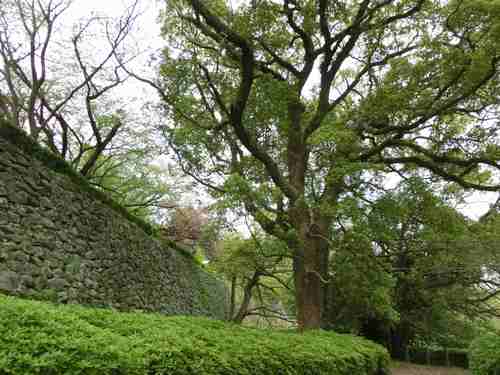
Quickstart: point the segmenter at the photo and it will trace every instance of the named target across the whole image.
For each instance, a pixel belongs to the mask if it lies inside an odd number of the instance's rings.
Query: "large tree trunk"
[[[296,253],[294,260],[294,266],[295,288],[298,325],[300,330],[317,329],[321,327],[321,323],[323,299],[323,295],[322,291],[323,285],[318,274],[320,258],[314,249],[305,249],[302,253]]]
[[[294,271],[295,291],[297,315],[298,325],[300,330],[318,329],[322,327],[326,287],[327,286],[328,254],[328,244],[321,235],[309,230],[302,232],[303,236],[299,242],[302,246],[295,247],[294,258]]]
[[[287,160],[290,184],[297,195],[291,203],[289,211],[290,220],[296,235],[289,243],[290,248],[294,251],[294,273],[297,319],[300,330],[319,329],[322,324],[322,314],[324,303],[325,280],[327,273],[328,251],[328,237],[329,221],[321,217],[320,211],[309,206],[306,197],[305,179],[309,153],[303,131],[302,118],[306,108],[302,103],[299,95],[295,97],[289,97],[288,114],[290,125],[288,131]]]

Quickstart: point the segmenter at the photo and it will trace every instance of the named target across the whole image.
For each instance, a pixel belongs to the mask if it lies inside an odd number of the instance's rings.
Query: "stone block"
[[[18,289],[20,282],[20,276],[16,273],[12,271],[6,270],[2,271],[0,271],[0,291],[6,292],[13,293]]]
[[[48,279],[47,285],[50,289],[63,290],[67,285],[67,283],[65,279],[61,278],[53,278],[49,280]]]
[[[21,283],[24,287],[28,288],[32,288],[36,286],[35,281],[35,279],[30,275],[23,275],[21,278]]]

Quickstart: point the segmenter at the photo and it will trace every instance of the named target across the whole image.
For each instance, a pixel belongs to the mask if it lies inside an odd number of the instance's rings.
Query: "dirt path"
[[[391,366],[391,374],[394,375],[470,375],[469,371],[459,368],[438,367],[434,366],[427,366],[396,362]]]

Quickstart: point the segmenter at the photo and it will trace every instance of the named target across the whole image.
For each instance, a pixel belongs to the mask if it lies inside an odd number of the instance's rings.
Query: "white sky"
[[[137,22],[137,33],[134,33],[135,40],[144,52],[143,56],[139,59],[141,64],[145,64],[150,54],[157,50],[161,49],[163,42],[160,36],[160,26],[158,20],[159,15],[165,0],[141,0],[139,4],[141,14]],[[76,20],[81,17],[87,17],[93,12],[107,15],[111,17],[118,17],[123,14],[126,7],[132,3],[132,0],[74,0],[72,5],[65,16],[67,22],[72,23],[71,19]],[[489,209],[491,203],[497,199],[499,193],[482,193],[478,192],[470,195],[467,200],[468,203],[458,208],[471,218],[477,219]],[[136,93],[140,91],[147,95],[152,95],[153,93],[142,86],[136,83],[137,87],[132,86],[129,90]],[[235,7],[245,0],[230,0]]]
[[[132,36],[142,49],[151,51],[160,49],[163,42],[160,36],[160,29],[159,16],[164,4],[164,0],[140,0],[138,8],[140,13],[135,25],[136,29]],[[133,3],[133,0],[73,0],[72,4],[65,15],[65,22],[71,23],[75,22],[82,17],[89,17],[93,11],[110,17],[117,18],[124,14],[126,9]]]

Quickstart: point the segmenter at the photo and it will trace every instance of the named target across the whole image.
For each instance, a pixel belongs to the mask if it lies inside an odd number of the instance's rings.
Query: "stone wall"
[[[169,248],[150,236],[137,224],[127,219],[123,213],[105,202],[96,198],[96,194],[66,174],[58,172],[43,158],[37,157],[27,147],[19,147],[29,141],[16,139],[20,135],[10,131],[0,131],[0,291],[11,294],[21,295],[67,303],[77,303],[128,310],[140,309],[171,314],[192,314],[223,318],[225,306],[225,293],[223,285],[208,274],[190,257]]]

